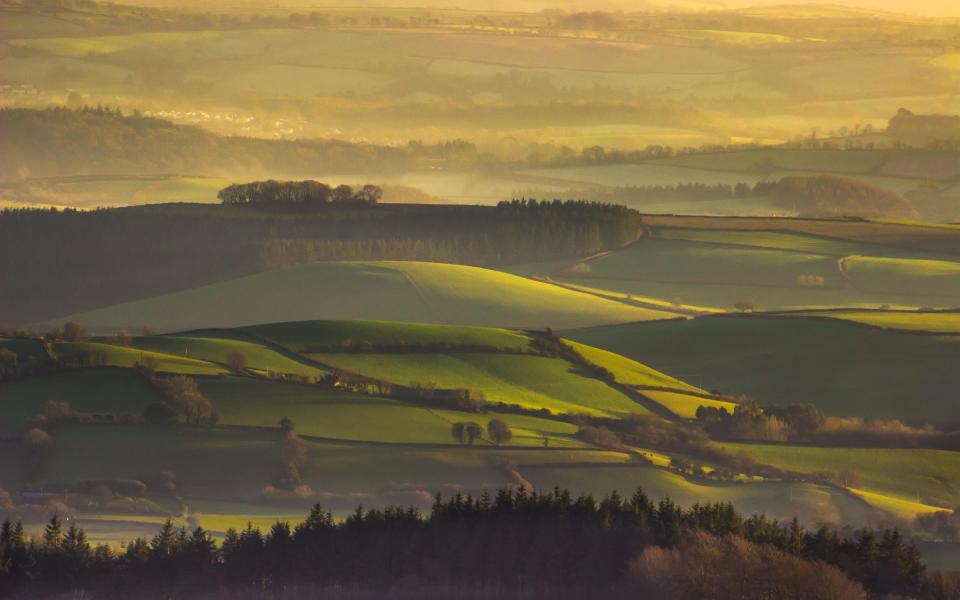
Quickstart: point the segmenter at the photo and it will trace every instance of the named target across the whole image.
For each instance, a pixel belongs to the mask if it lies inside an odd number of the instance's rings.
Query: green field
[[[214,403],[221,425],[274,428],[281,417],[292,418],[300,435],[346,440],[402,444],[454,444],[450,428],[454,422],[474,421],[484,427],[492,415],[426,408],[386,398],[329,391],[310,386],[235,378],[202,381],[199,388]],[[551,446],[562,447],[568,446],[579,447],[585,445],[571,437],[577,429],[568,423],[519,415],[496,415],[508,423],[514,431],[513,445],[540,446],[546,436]],[[491,445],[488,440],[477,440],[477,444]]]
[[[450,264],[382,261],[378,262],[337,262],[317,263],[266,272],[224,282],[72,315],[56,321],[73,320],[95,329],[128,327],[142,325],[163,329],[182,329],[247,325],[262,323],[319,319],[370,319],[491,326],[496,327],[557,328],[673,317],[671,313],[638,308],[491,270]]]
[[[704,312],[714,309],[731,310],[738,301],[750,301],[763,310],[846,307],[853,308],[953,308],[960,302],[960,265],[953,254],[933,251],[939,247],[955,250],[956,240],[951,229],[903,225],[897,237],[891,224],[871,224],[881,235],[864,235],[854,227],[844,228],[840,221],[823,221],[820,233],[814,222],[789,230],[805,222],[770,219],[678,218],[644,217],[653,224],[652,235],[624,249],[588,258],[572,265],[544,263],[539,273],[567,286],[601,296],[634,300],[653,306],[675,307]],[[659,226],[672,220],[690,227]],[[536,264],[525,269],[525,273],[535,273]]]
[[[908,260],[892,258],[862,257],[852,257],[844,262],[844,270],[853,285],[862,290],[874,292],[894,292],[906,289],[914,293],[942,297],[955,297],[954,306],[960,305],[960,263],[937,260]]]
[[[822,255],[787,251],[739,247],[723,244],[712,244],[679,240],[658,239],[639,242],[626,249],[589,261],[589,273],[592,277],[667,282],[684,282],[706,284],[728,284],[795,287],[799,276],[808,275],[824,277],[823,287],[841,287],[843,282],[836,268],[836,260]]]
[[[88,341],[54,344],[56,352],[105,349],[109,362],[124,366],[69,371],[0,385],[0,437],[9,460],[0,462],[0,489],[52,489],[80,481],[131,479],[149,480],[161,471],[172,471],[191,519],[215,531],[289,516],[316,500],[343,516],[356,505],[411,504],[426,509],[436,491],[479,490],[524,482],[539,487],[568,486],[572,491],[602,494],[613,489],[626,493],[641,485],[653,498],[668,495],[680,503],[731,500],[739,510],[786,518],[798,515],[806,522],[860,523],[878,509],[903,518],[956,501],[956,453],[938,451],[833,449],[745,444],[727,446],[788,470],[816,473],[855,467],[862,481],[848,493],[824,485],[743,478],[737,483],[696,482],[667,470],[673,455],[654,448],[600,449],[577,438],[577,424],[538,416],[496,412],[495,406],[478,413],[262,377],[265,373],[317,376],[326,371],[320,365],[396,383],[481,390],[488,400],[565,413],[611,416],[649,412],[643,405],[564,360],[530,354],[530,336],[519,331],[389,322],[320,321],[253,326],[238,330],[199,330],[172,335],[133,337],[129,348]],[[896,403],[882,392],[902,390],[902,382],[916,377],[917,364],[942,378],[952,376],[951,338],[901,334],[847,324],[843,320],[729,316],[599,327],[568,332],[573,347],[591,362],[609,370],[621,385],[636,386],[644,396],[681,418],[692,418],[700,405],[736,408],[732,403],[689,395],[710,387],[707,368],[735,383],[726,390],[751,392],[751,386],[768,385],[778,401],[814,401],[829,413],[904,417],[905,409],[956,420],[953,403],[923,396]],[[55,427],[39,470],[25,471],[26,447],[14,440],[50,400],[66,400],[76,412],[140,414],[146,405],[161,399],[158,390],[126,363],[130,354],[154,352],[168,371],[196,375],[199,364],[221,373],[229,352],[242,352],[249,367],[241,374],[196,378],[201,392],[210,399],[219,419],[216,427],[159,427],[104,425],[71,425]],[[167,512],[186,522],[187,516],[167,497],[148,490],[161,511],[134,515],[87,507],[79,517],[94,539],[116,543],[138,532],[149,532]],[[301,499],[275,504],[260,494],[279,472],[281,435],[277,422],[289,417],[306,445],[307,461],[301,470],[307,490]],[[453,423],[473,421],[482,427],[495,416],[509,423],[513,440],[498,449],[483,434],[472,447],[458,446],[450,433]],[[859,393],[838,384],[837,372],[851,364],[852,348],[870,348],[877,373],[852,369]],[[820,389],[801,372],[797,399],[784,394],[784,373],[797,378],[797,368],[821,371]],[[874,356],[884,347],[908,353],[918,362],[896,368]],[[4,345],[35,353],[40,344],[34,340],[6,340]],[[830,338],[832,355],[800,346]],[[662,372],[634,360],[647,351]],[[751,352],[744,339],[761,344],[762,353]],[[923,383],[943,389],[942,380],[929,377]]]
[[[771,482],[728,484],[704,483],[693,482],[673,473],[650,467],[629,467],[618,465],[585,465],[575,468],[566,468],[547,465],[524,469],[525,476],[536,485],[559,485],[573,490],[596,493],[616,488],[621,494],[628,494],[638,487],[642,487],[646,493],[655,498],[667,496],[682,504],[731,501],[740,510],[750,513],[764,513],[769,517],[787,519],[797,516],[807,523],[859,522],[869,515],[871,508],[845,494],[823,486],[783,482]]]
[[[227,368],[204,359],[187,356],[179,356],[172,353],[183,346],[166,346],[159,344],[155,345],[160,351],[153,348],[120,346],[102,342],[58,342],[53,344],[54,354],[60,358],[80,355],[82,353],[101,353],[105,355],[106,365],[118,367],[133,367],[149,358],[156,361],[156,371],[194,375],[218,375],[228,372]]]
[[[243,357],[245,368],[252,369],[262,374],[272,372],[313,377],[322,376],[326,371],[314,366],[303,362],[257,343],[243,339],[241,335],[232,334],[228,331],[197,331],[176,335],[135,337],[130,341],[133,348],[165,353],[169,355],[178,355],[215,363],[219,366],[220,372],[226,372],[222,365],[228,365],[231,355],[239,354]]]
[[[861,482],[853,487],[892,498],[890,499],[944,507],[950,509],[960,504],[960,452],[940,450],[864,448],[839,448],[775,445],[725,443],[724,448],[746,452],[763,462],[806,473],[855,471]]]
[[[602,327],[564,332],[566,337],[620,354],[673,375],[703,389],[715,389],[728,393],[743,393],[762,404],[813,403],[831,416],[855,416],[951,423],[960,422],[960,410],[951,392],[957,381],[956,365],[960,351],[960,338],[885,331],[836,320],[783,317],[722,316],[656,323]]]
[[[813,311],[797,313],[801,315],[816,316],[846,320],[886,329],[931,332],[937,332],[947,334],[960,334],[960,312],[917,312],[895,311],[840,311]]]
[[[324,348],[334,351],[361,351],[379,346],[414,349],[424,346],[449,346],[453,349],[459,347],[482,346],[500,350],[524,351],[529,349],[530,337],[519,331],[495,328],[378,321],[311,321],[305,322],[279,323],[247,327],[242,330],[280,344],[296,351],[303,351],[307,346]]]
[[[47,403],[51,401],[68,402],[73,410],[83,412],[133,414],[140,414],[146,405],[160,399],[160,393],[147,383],[145,379],[132,370],[111,368],[59,373],[43,377],[0,384],[0,437],[19,435],[33,417],[44,412]]]
[[[501,402],[536,409],[545,408],[553,412],[610,415],[629,413],[648,413],[646,409],[628,397],[598,380],[585,377],[574,366],[560,359],[502,354],[457,353],[452,354],[323,354],[310,356],[321,362],[346,371],[405,385],[414,384],[426,385],[433,384],[440,388],[465,387],[482,391],[489,402]]]

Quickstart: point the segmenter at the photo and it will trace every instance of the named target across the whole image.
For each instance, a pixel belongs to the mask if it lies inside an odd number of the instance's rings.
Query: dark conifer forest
[[[695,598],[710,594],[710,588],[747,576],[755,578],[740,589],[747,598],[863,598],[864,594],[940,598],[956,597],[960,583],[939,573],[927,573],[916,548],[895,530],[803,529],[796,520],[784,524],[761,516],[743,517],[728,502],[681,507],[667,499],[655,501],[639,490],[627,497],[612,493],[599,501],[589,496],[572,497],[565,489],[542,492],[506,488],[475,498],[458,494],[446,500],[438,496],[428,517],[411,508],[358,509],[341,523],[318,504],[301,523],[278,522],[265,532],[253,527],[228,531],[219,547],[202,527],[189,531],[166,522],[152,539],[133,539],[120,552],[87,543],[85,532],[55,516],[46,526],[41,540],[28,540],[20,523],[5,522],[0,530],[0,595],[91,591],[97,598],[170,597],[239,589],[278,593],[301,586],[385,589],[409,580],[446,589],[485,590],[493,597],[526,587],[553,591],[563,598],[600,594]],[[724,551],[723,563],[701,563],[702,569],[718,568],[712,577],[671,572],[687,559]],[[819,584],[801,593],[789,586],[798,578],[816,578]]]

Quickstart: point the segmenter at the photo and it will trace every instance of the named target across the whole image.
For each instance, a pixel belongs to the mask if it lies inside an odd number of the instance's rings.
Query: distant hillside
[[[887,136],[901,143],[919,146],[936,142],[955,141],[960,141],[960,115],[942,115],[938,114],[924,115],[918,115],[906,109],[900,109],[896,115],[890,120],[887,131]]]
[[[56,321],[74,320],[96,330],[144,326],[166,329],[237,326],[285,320],[336,319],[369,319],[527,328],[572,327],[675,317],[674,313],[643,309],[507,274],[474,267],[433,263],[380,261],[319,263],[272,271],[180,292],[67,316]]]
[[[811,402],[830,415],[960,424],[960,410],[951,391],[956,385],[956,366],[960,353],[960,336],[950,335],[941,336],[883,330],[837,319],[728,315],[669,322],[602,327],[565,333],[566,337],[620,354],[683,378],[703,388],[742,392],[759,403],[784,405],[794,402]]]
[[[497,207],[392,205],[366,206],[329,206],[307,210],[276,207],[176,204],[83,212],[18,211],[0,212],[0,281],[17,282],[0,297],[0,321],[34,321],[193,287],[263,271],[323,260],[422,260],[487,266],[585,256],[625,246],[641,234],[640,214],[621,207],[584,204],[526,203],[508,203]]]

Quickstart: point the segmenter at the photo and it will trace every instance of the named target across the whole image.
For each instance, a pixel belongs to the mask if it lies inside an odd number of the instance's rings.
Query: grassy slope
[[[0,436],[18,435],[32,417],[43,412],[48,402],[52,400],[68,402],[73,410],[84,412],[134,414],[140,414],[147,404],[161,399],[159,392],[148,383],[138,374],[130,370],[110,368],[59,373],[47,376],[0,384]]]
[[[702,228],[657,227],[652,238],[623,250],[585,261],[576,269],[557,270],[554,276],[560,282],[641,297],[677,299],[686,304],[729,308],[739,300],[751,300],[765,308],[778,309],[839,306],[856,307],[877,307],[881,305],[954,307],[960,302],[960,266],[951,256],[907,247],[886,246],[856,239],[845,240],[806,232],[793,232],[770,229],[710,229],[702,220],[694,222]],[[808,276],[818,276],[820,280],[812,284]]]
[[[858,448],[840,448],[728,443],[723,445],[732,450],[747,452],[762,462],[801,472],[814,473],[818,472],[852,470],[858,474],[861,483],[856,486],[870,493],[880,494],[898,500],[952,507],[960,504],[960,452],[938,450]]]
[[[673,473],[650,467],[638,467],[628,468],[619,466],[588,465],[577,468],[548,466],[524,469],[524,475],[535,485],[567,487],[578,492],[602,493],[612,489],[629,494],[639,486],[653,498],[668,496],[680,503],[732,501],[737,509],[749,514],[762,512],[771,517],[786,519],[796,516],[809,523],[830,522],[855,522],[864,519],[870,512],[868,507],[845,494],[822,486],[779,482],[769,482],[738,484],[704,484],[690,481]]]
[[[960,312],[916,312],[882,311],[811,311],[800,314],[841,319],[888,329],[907,330],[955,334],[960,333]]]
[[[302,351],[306,346],[351,349],[362,349],[364,345],[408,346],[413,347],[422,345],[487,346],[500,349],[524,350],[529,347],[530,338],[521,332],[504,329],[379,321],[313,321],[308,322],[280,323],[242,328],[243,330],[281,344],[295,351]]]
[[[815,254],[756,248],[743,248],[730,245],[702,243],[679,240],[657,239],[639,243],[628,248],[589,262],[591,276],[595,277],[694,283],[795,286],[799,275],[818,275],[824,277],[826,287],[838,287],[842,284],[834,259]]]
[[[413,383],[424,384],[432,383],[441,388],[469,388],[483,391],[488,401],[510,403],[536,409],[546,408],[554,412],[606,415],[628,413],[647,413],[646,409],[621,393],[598,380],[586,377],[568,363],[560,359],[532,356],[473,353],[450,354],[331,354],[311,355],[325,364],[364,375],[406,385]]]
[[[663,239],[677,239],[710,243],[739,245],[770,249],[776,249],[836,256],[861,255],[906,258],[937,258],[938,255],[901,248],[801,233],[771,230],[752,230],[730,229],[726,230],[683,228],[664,228],[655,230],[655,237]]]
[[[230,355],[236,353],[244,357],[246,367],[262,373],[270,371],[281,373],[317,377],[326,372],[314,366],[305,364],[260,344],[234,337],[228,332],[206,331],[204,332],[189,332],[181,335],[138,337],[132,339],[132,347],[145,349],[172,354],[179,354],[221,364],[226,364]]]
[[[704,388],[745,394],[763,404],[814,403],[828,414],[948,422],[960,422],[960,408],[947,391],[956,388],[956,366],[960,350],[960,338],[881,331],[843,322],[809,319],[729,316],[657,323],[601,327],[564,333],[566,337],[612,351],[670,373]]]
[[[605,368],[613,374],[617,382],[631,386],[651,386],[672,388],[677,391],[643,390],[643,395],[666,408],[677,416],[684,418],[693,418],[699,406],[723,407],[732,412],[737,406],[731,402],[703,398],[683,393],[684,391],[703,392],[697,388],[630,359],[611,352],[576,342],[567,342],[589,361]]]
[[[960,263],[936,260],[908,260],[892,258],[870,257],[853,257],[845,262],[845,270],[853,285],[860,289],[869,291],[894,292],[901,290],[909,290],[913,293],[935,296],[953,296],[953,306],[960,306]]]
[[[504,419],[514,431],[513,445],[541,445],[544,436],[549,437],[551,446],[584,446],[572,437],[577,427],[558,421],[515,415],[494,415],[430,409],[384,398],[330,391],[302,385],[234,378],[201,381],[200,390],[213,401],[222,425],[276,427],[281,416],[294,420],[297,431],[303,435],[362,441],[413,444],[454,444],[450,429],[454,422],[473,421],[485,427],[488,420],[494,416]],[[477,445],[490,445],[485,441],[477,441]]]
[[[53,344],[55,354],[59,357],[75,356],[83,352],[100,352],[105,353],[107,366],[126,367],[134,367],[148,357],[153,358],[157,363],[156,371],[193,375],[218,375],[228,372],[228,368],[197,358],[168,354],[165,350],[177,351],[174,347],[162,348],[158,351],[145,348],[120,346],[107,343],[92,341],[79,341],[77,342],[58,342]]]
[[[446,264],[383,261],[317,263],[267,272],[193,289],[73,315],[67,318],[94,328],[122,327],[141,324],[172,329],[232,326],[295,320],[330,319],[373,319],[511,327],[567,327],[670,317],[670,313],[641,309],[486,269]]]

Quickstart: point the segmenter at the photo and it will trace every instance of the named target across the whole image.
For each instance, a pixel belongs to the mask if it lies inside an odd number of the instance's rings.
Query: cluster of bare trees
[[[481,425],[474,422],[457,422],[452,425],[451,430],[452,437],[461,445],[473,445],[476,440],[482,438],[484,429]],[[499,418],[493,418],[487,423],[486,431],[489,441],[498,446],[508,443],[513,438],[513,432],[507,423],[503,420]]]
[[[197,426],[206,425],[213,425],[217,423],[218,417],[210,400],[201,393],[194,378],[181,375],[168,378],[151,376],[150,380],[164,395],[164,403],[152,403],[145,408],[144,415],[145,423],[153,425],[166,425],[180,423]]]
[[[280,457],[278,472],[273,481],[273,486],[279,490],[292,491],[303,484],[302,470],[306,464],[307,456],[307,449],[306,445],[295,431],[295,422],[284,416],[279,422],[279,427],[281,438],[279,443]]]

